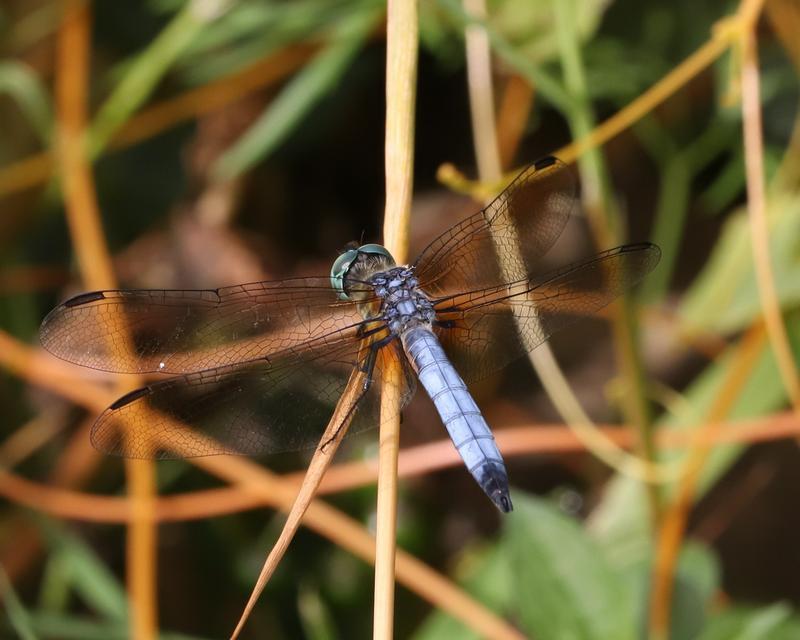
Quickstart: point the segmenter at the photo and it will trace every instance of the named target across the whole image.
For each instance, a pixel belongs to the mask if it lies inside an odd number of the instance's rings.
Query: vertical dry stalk
[[[571,388],[548,344],[545,343],[529,354],[529,358],[549,397],[565,421],[578,437],[595,456],[620,472],[646,482],[659,483],[675,477],[676,466],[672,464],[659,464],[627,452],[601,432],[586,413]],[[488,184],[498,184],[501,180],[502,167],[495,123],[494,98],[489,40],[485,30],[481,26],[473,25],[466,29],[465,36],[468,82],[475,153],[481,182]],[[472,17],[482,21],[486,18],[485,0],[464,0],[464,9]],[[504,265],[507,272],[521,269],[521,257],[517,265]]]
[[[87,128],[87,92],[89,72],[90,22],[91,15],[88,3],[81,0],[71,0],[67,5],[57,44],[56,98],[58,125],[58,157],[63,181],[68,224],[83,279],[93,289],[113,288],[115,284],[111,258],[106,247],[91,173],[85,148],[85,135]],[[127,546],[128,587],[130,599],[131,637],[144,640],[155,638],[157,633],[155,583],[155,529],[153,515],[154,473],[152,463],[145,461],[129,461],[125,465],[137,516],[130,524]]]
[[[700,474],[711,450],[711,444],[719,428],[715,426],[722,422],[746,381],[767,337],[765,326],[759,322],[742,338],[702,429],[697,432],[687,457],[674,500],[665,512],[657,537],[649,609],[649,637],[653,640],[663,640],[669,637],[671,604],[673,592],[673,577]],[[755,104],[756,111],[760,110],[757,86],[755,96],[748,84],[754,81],[748,77],[746,60],[742,72],[743,94],[750,93],[747,107],[743,102],[746,156],[754,152],[761,155],[760,122],[752,123],[752,113],[748,113],[748,106]],[[747,40],[754,37],[757,21],[765,0],[742,0],[736,15],[738,41],[744,45],[746,57]],[[754,193],[751,186],[752,172],[758,171],[758,181],[763,181],[763,170],[753,167],[753,159],[746,157],[749,205],[753,208],[752,196],[761,201],[754,206],[763,208],[763,184],[756,184]],[[748,139],[747,128],[757,127],[757,139]],[[753,57],[749,72],[758,74]],[[757,166],[762,162],[760,158],[755,160]]]
[[[385,154],[386,200],[384,224],[384,244],[400,265],[407,262],[410,207],[413,184],[413,154],[415,102],[418,47],[418,10],[416,0],[389,0],[387,9],[386,122]],[[393,637],[393,618],[396,544],[397,479],[397,462],[399,446],[399,399],[396,381],[402,375],[396,364],[387,359],[382,392],[377,509],[373,634],[375,638],[388,639]]]
[[[764,322],[776,360],[781,378],[795,411],[800,412],[800,382],[781,314],[770,257],[768,224],[765,198],[760,83],[756,34],[754,25],[743,34],[741,79],[744,150],[748,203],[748,213],[752,238],[752,249]]]

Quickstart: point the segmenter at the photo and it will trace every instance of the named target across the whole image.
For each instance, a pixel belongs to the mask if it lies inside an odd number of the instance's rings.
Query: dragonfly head
[[[342,252],[333,264],[331,271],[331,285],[341,300],[350,300],[351,296],[347,282],[348,278],[361,281],[365,280],[375,273],[389,269],[396,266],[394,259],[384,246],[377,244],[367,244],[357,247],[351,247]]]

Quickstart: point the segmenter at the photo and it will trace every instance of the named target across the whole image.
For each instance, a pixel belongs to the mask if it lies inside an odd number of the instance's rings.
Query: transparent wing
[[[245,284],[212,290],[111,290],[81,294],[56,307],[44,320],[40,332],[41,345],[59,358],[91,368],[120,373],[180,373],[197,371],[248,361],[297,347],[303,343],[359,323],[362,319],[355,304],[338,300],[327,278],[303,278]]]
[[[570,169],[557,159],[551,157],[542,159],[525,170],[487,207],[456,225],[434,240],[416,259],[415,268],[421,287],[433,296],[443,296],[479,287],[488,287],[525,278],[531,273],[537,261],[554,243],[561,233],[575,204],[575,178]]]
[[[279,357],[192,373],[158,382],[123,396],[100,416],[92,428],[92,444],[103,453],[134,458],[183,458],[228,453],[253,455],[311,448],[317,446],[339,400],[353,376],[357,391],[348,408],[354,416],[348,434],[376,426],[379,422],[381,389],[384,383],[382,372],[389,361],[394,361],[403,371],[399,392],[402,408],[414,392],[414,379],[396,339],[379,348],[368,347],[348,338],[313,345],[301,351],[284,351]],[[371,384],[365,389],[364,382],[371,378]]]
[[[544,342],[555,332],[581,318],[593,314],[634,285],[653,269],[660,259],[660,250],[656,245],[642,243],[622,246],[603,252],[586,262],[573,265],[536,279],[524,278],[512,283],[485,288],[473,288],[463,293],[439,298],[434,301],[437,321],[436,331],[450,358],[465,380],[475,381],[485,377]]]

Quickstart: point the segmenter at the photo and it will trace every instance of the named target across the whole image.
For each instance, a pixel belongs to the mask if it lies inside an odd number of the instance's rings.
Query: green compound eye
[[[340,299],[349,301],[350,297],[344,287],[344,280],[347,276],[350,269],[358,258],[359,254],[378,256],[385,258],[393,265],[394,261],[391,255],[386,248],[378,244],[368,244],[360,246],[358,249],[350,249],[342,253],[334,262],[331,271],[331,284]]]
[[[350,249],[341,254],[335,261],[332,266],[330,278],[332,287],[336,292],[339,298],[345,300],[349,299],[349,295],[345,292],[343,281],[354,261],[358,258],[358,249]]]

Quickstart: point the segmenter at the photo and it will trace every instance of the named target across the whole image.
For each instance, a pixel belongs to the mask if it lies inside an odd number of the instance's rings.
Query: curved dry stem
[[[316,51],[317,47],[296,45],[272,54],[239,71],[155,104],[135,115],[110,139],[109,149],[125,148],[152,137],[181,123],[219,109],[260,89],[280,82],[303,65]],[[0,196],[5,196],[43,183],[51,177],[56,166],[53,154],[44,150],[0,169]]]
[[[588,151],[604,144],[634,124],[661,104],[709,66],[727,50],[736,39],[737,33],[731,26],[731,22],[738,24],[741,17],[735,16],[719,23],[708,40],[680,64],[664,76],[661,80],[595,128],[587,135],[566,145],[552,153],[567,163],[571,163]],[[483,200],[500,191],[518,174],[518,170],[509,172],[500,181],[470,181],[451,164],[443,164],[437,173],[438,180],[455,191],[469,195],[478,200]]]
[[[405,552],[399,551],[397,555],[396,571],[397,579],[408,588],[463,623],[483,637],[500,638],[520,638],[519,634],[513,627],[471,598],[456,586]],[[98,414],[117,398],[114,391],[80,377],[65,378],[64,371],[74,368],[33,353],[31,349],[0,330],[0,364],[15,374],[40,387],[46,388]],[[263,504],[288,512],[296,498],[297,482],[283,479],[247,459],[231,456],[218,456],[203,458],[191,458],[189,462],[259,498]],[[370,563],[375,561],[375,539],[357,523],[321,501],[313,501],[304,517],[303,524]]]
[[[717,396],[708,414],[708,422],[698,434],[698,439],[688,453],[675,498],[666,511],[658,533],[650,599],[648,625],[651,637],[655,640],[661,640],[669,637],[670,622],[669,613],[671,609],[675,569],[699,478],[711,449],[707,443],[715,436],[715,424],[719,423],[729,411],[741,388],[746,382],[756,358],[763,347],[767,334],[763,324],[759,323],[751,328],[742,339]],[[763,0],[742,0],[735,16],[726,23],[728,37],[738,43],[752,36],[763,5]]]
[[[781,313],[770,256],[769,239],[764,180],[763,145],[759,71],[755,28],[743,35],[743,55],[741,75],[744,152],[748,201],[748,211],[752,240],[752,248],[759,293],[766,329],[776,360],[781,379],[793,406],[800,416],[800,381]]]
[[[105,243],[93,181],[84,143],[87,127],[87,96],[90,50],[91,13],[88,3],[81,0],[71,0],[67,5],[57,41],[56,72],[56,97],[58,132],[58,158],[63,184],[68,223],[76,255],[84,281],[91,289],[106,289],[115,287],[111,257]],[[126,468],[131,492],[135,500],[136,517],[130,523],[126,554],[131,615],[131,635],[136,638],[153,638],[157,634],[155,541],[156,531],[152,518],[152,497],[155,490],[155,479],[152,461],[127,461]]]
[[[0,496],[14,503],[60,518],[108,524],[125,524],[133,518],[131,498],[90,494],[29,480],[11,472],[0,469]],[[660,449],[685,449],[700,442],[710,447],[734,444],[751,444],[799,437],[800,423],[793,412],[789,411],[754,419],[713,425],[713,433],[702,441],[691,434],[694,429],[661,431],[657,439]],[[217,488],[157,497],[154,506],[156,522],[177,522],[204,519],[262,508],[269,505],[257,494],[250,492],[246,486],[233,485]],[[553,425],[500,425],[495,433],[498,445],[507,457],[552,454],[591,453],[567,426]],[[402,450],[398,462],[398,473],[401,478],[419,476],[463,464],[448,438]],[[332,465],[316,490],[316,495],[334,494],[375,484],[377,477],[377,459]],[[599,427],[605,436],[621,447],[630,448],[635,444],[636,432],[629,427],[604,425]],[[281,476],[281,480],[300,486],[305,476],[305,471]]]
[[[674,479],[677,468],[676,463],[660,464],[629,453],[618,446],[599,430],[583,409],[560,368],[549,346],[546,342],[528,355],[529,359],[544,387],[547,394],[565,421],[587,448],[606,464],[624,474],[646,482],[655,484]],[[486,8],[483,0],[464,0],[464,10],[479,21],[466,29],[465,35],[467,68],[474,144],[480,179],[483,184],[498,184],[502,179],[502,169],[495,123],[491,55],[488,37],[480,24],[486,17]]]
[[[747,381],[765,342],[766,334],[762,324],[757,324],[742,338],[734,355],[706,421],[701,428],[694,432],[679,481],[675,499],[665,510],[657,538],[650,601],[649,629],[653,638],[666,638],[669,631],[669,614],[671,603],[674,572],[690,510],[693,503],[700,474],[718,436],[723,419],[739,396],[739,392]]]
[[[286,521],[279,537],[267,556],[254,588],[231,636],[231,640],[238,638],[260,595],[286,552],[300,525],[302,518],[316,493],[319,485],[349,427],[364,381],[364,374],[356,369],[352,374],[344,393],[337,405],[316,449],[311,461],[305,473],[299,490],[289,510]]]

